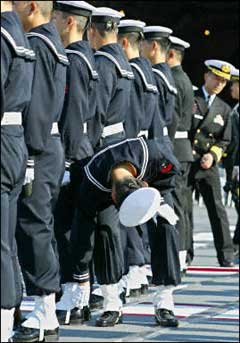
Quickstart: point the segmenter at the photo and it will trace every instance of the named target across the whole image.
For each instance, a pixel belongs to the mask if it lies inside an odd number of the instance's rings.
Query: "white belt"
[[[149,134],[148,130],[143,130],[139,132],[138,137],[145,136],[147,139]]]
[[[188,139],[188,132],[186,131],[177,131],[175,135],[175,139]]]
[[[59,134],[58,124],[59,123],[55,122],[52,124],[51,135]]]
[[[88,130],[87,132],[87,123],[84,123],[83,126],[83,133],[86,134],[87,134]]]
[[[1,126],[8,125],[22,125],[22,113],[20,112],[5,112],[3,117],[1,121]]]
[[[165,127],[163,129],[163,134],[164,136],[168,136],[168,129],[169,128]]]
[[[124,132],[124,130],[123,123],[121,122],[116,124],[115,124],[104,127],[102,135],[102,138],[105,138],[109,136],[123,132]]]

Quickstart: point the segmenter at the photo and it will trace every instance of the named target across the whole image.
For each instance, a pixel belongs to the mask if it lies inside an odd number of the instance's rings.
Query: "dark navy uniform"
[[[19,201],[18,230],[17,240],[19,248],[19,258],[22,268],[28,294],[41,296],[59,291],[59,268],[56,253],[55,240],[53,230],[53,212],[58,195],[64,169],[64,158],[62,145],[58,129],[58,124],[62,111],[66,82],[66,69],[68,61],[58,33],[52,22],[33,28],[27,35],[31,45],[36,54],[37,59],[35,67],[31,101],[27,113],[29,119],[25,124],[25,135],[30,155],[34,156],[35,166],[35,177],[31,196],[25,197],[23,193]]]
[[[228,190],[231,190],[232,194],[233,201],[235,202],[236,212],[237,210],[238,218],[236,228],[233,239],[233,244],[239,245],[240,238],[239,235],[240,222],[239,221],[239,184],[237,180],[233,180],[232,177],[234,166],[239,166],[239,102],[233,109],[231,114],[232,130],[232,137],[231,142],[227,149],[225,158],[223,159],[223,163],[226,170],[227,179],[227,183],[226,185]]]
[[[186,196],[187,188],[187,179],[193,158],[192,147],[189,137],[189,133],[191,129],[192,121],[192,112],[194,101],[194,97],[192,84],[187,74],[183,70],[181,65],[171,68],[172,73],[176,86],[178,92],[176,97],[175,108],[174,122],[170,128],[170,135],[174,137],[174,153],[181,165],[181,174],[176,176],[176,186],[173,192],[174,207],[179,220],[176,225],[179,232],[179,249],[184,251],[187,250],[186,245],[186,238],[187,234],[186,231],[189,226],[186,221],[188,220],[187,211],[187,200]]]
[[[86,160],[93,155],[94,151],[89,138],[87,128],[89,120],[94,119],[96,107],[96,90],[99,77],[95,69],[95,63],[94,56],[88,42],[84,41],[80,41],[70,44],[65,50],[67,54],[70,64],[67,71],[67,80],[64,104],[61,119],[59,125],[65,152],[66,168],[72,164],[71,170],[73,170],[75,161],[81,161],[84,165]],[[74,172],[71,175],[71,182],[61,188],[61,190],[55,212],[55,231],[58,247],[61,270],[62,283],[65,283],[65,279],[68,279],[67,274],[71,273],[69,266],[68,241],[65,235],[68,230],[70,230],[75,207],[74,202],[76,188],[80,182],[74,179]]]
[[[169,152],[160,140],[151,140],[147,141],[143,137],[126,140],[110,146],[97,153],[85,167],[84,170],[85,175],[79,191],[79,196],[78,207],[75,218],[75,223],[78,229],[73,231],[71,237],[73,257],[73,276],[79,279],[83,276],[88,280],[88,267],[92,257],[93,251],[93,234],[100,229],[95,220],[96,213],[108,208],[113,205],[111,197],[111,171],[114,165],[126,161],[128,161],[134,165],[137,171],[137,178],[141,180],[143,179],[149,183],[149,185],[159,189],[159,180],[166,177],[167,174],[174,176],[178,167],[178,163],[173,154],[169,154]],[[171,261],[178,261],[178,256],[177,243],[174,239],[174,235],[171,235],[171,231],[176,229],[169,224],[168,231],[168,235],[173,240],[171,244],[176,246],[171,252],[166,252],[169,263],[166,263],[165,254],[166,249],[165,240],[162,240],[163,236],[162,230],[157,230],[155,225],[155,235],[151,235],[152,253],[156,258],[152,258],[152,265],[155,285],[161,284],[167,282],[170,284],[177,284],[180,282],[179,271],[179,265]],[[102,280],[100,277],[100,282],[107,281],[112,282],[113,276],[117,277],[121,272],[121,264],[113,264],[116,258],[121,258],[122,251],[117,249],[112,249],[111,253],[108,257],[111,262],[105,270],[104,254],[102,250],[95,261],[96,265],[96,270],[102,268]],[[173,164],[172,169],[165,173],[167,165]],[[158,224],[162,227],[162,221],[166,222],[160,218]],[[163,257],[159,259],[159,251]]]
[[[216,96],[209,109],[202,89],[196,92],[195,103],[195,111],[193,117],[193,124],[190,135],[193,147],[194,162],[191,168],[188,181],[193,190],[198,187],[207,208],[214,238],[214,242],[217,252],[217,258],[221,266],[225,261],[232,261],[233,257],[233,249],[228,220],[225,208],[222,203],[221,188],[218,168],[218,164],[231,139],[231,128],[230,109],[228,105]],[[210,169],[206,170],[202,169],[200,163],[202,156],[207,153],[211,153],[214,158],[214,164]],[[193,227],[193,220],[190,225]]]
[[[165,63],[160,63],[153,66],[153,70],[157,84],[158,90],[160,94],[160,107],[163,118],[167,127],[169,127],[171,124],[173,120],[174,109],[177,92],[177,90],[175,84],[170,67]],[[173,137],[170,138],[173,139]]]
[[[10,309],[20,304],[22,294],[22,290],[20,274],[18,268],[15,235],[17,212],[17,200],[21,190],[24,180],[27,158],[27,150],[25,145],[23,128],[21,124],[23,111],[31,99],[31,92],[33,73],[33,65],[32,61],[36,58],[30,47],[18,17],[15,12],[5,12],[1,14],[1,90],[4,96],[4,106],[2,110],[3,115],[1,119],[1,272],[1,308]]]
[[[125,138],[124,125],[128,115],[130,99],[131,83],[134,77],[131,67],[128,62],[120,45],[116,43],[106,45],[99,49],[95,54],[96,64],[96,68],[99,75],[99,82],[97,96],[97,102],[96,115],[91,124],[90,131],[90,135],[94,147],[101,147],[109,144],[115,141],[120,140]]]

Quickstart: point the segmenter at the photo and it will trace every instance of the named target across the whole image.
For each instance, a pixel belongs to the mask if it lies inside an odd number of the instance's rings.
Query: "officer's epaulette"
[[[1,27],[1,33],[4,37],[9,43],[12,47],[17,56],[26,58],[27,59],[31,60],[35,60],[36,58],[34,51],[23,46],[17,45],[14,39],[11,35],[5,28]]]
[[[143,71],[138,64],[134,63],[130,63],[131,66],[137,70],[141,77],[147,91],[155,93],[158,93],[158,90],[156,86],[152,84],[148,83]]]
[[[110,54],[106,52],[101,51],[97,51],[95,54],[95,56],[103,56],[107,58],[115,64],[119,71],[122,77],[130,79],[134,79],[134,75],[133,73],[122,68],[121,67],[118,61]]]
[[[75,54],[82,58],[84,60],[88,67],[92,75],[92,78],[95,79],[99,79],[99,76],[96,70],[94,70],[91,64],[91,63],[87,57],[81,52],[76,50],[66,49],[65,50],[67,54]]]
[[[170,84],[167,78],[164,74],[164,73],[157,69],[153,68],[153,72],[159,75],[165,83],[169,90],[169,91],[175,95],[177,95],[178,92],[177,89]]]
[[[59,53],[58,52],[55,46],[50,39],[46,36],[42,34],[34,32],[31,32],[26,34],[28,38],[38,37],[39,38],[43,40],[55,55],[59,61],[61,63],[65,65],[69,65],[69,61],[68,61],[67,57]]]

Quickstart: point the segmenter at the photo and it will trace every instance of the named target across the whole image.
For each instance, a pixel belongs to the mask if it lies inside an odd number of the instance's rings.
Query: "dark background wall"
[[[157,1],[88,1],[96,7],[110,7],[117,10],[123,10],[125,13],[125,19],[137,19],[145,21],[149,25],[157,25],[166,26],[172,29],[174,35],[187,41],[191,44],[191,48],[187,51],[183,65],[185,70],[189,75],[193,83],[197,86],[201,86],[203,81],[204,63],[205,59],[219,59],[227,61],[239,68],[239,56],[238,52],[239,46],[238,39],[239,41],[239,1],[230,1],[232,0],[218,1],[205,0],[199,1],[183,1],[179,0]],[[226,89],[221,96],[231,103],[229,96],[229,88]],[[211,35],[204,35],[204,30],[209,30]]]

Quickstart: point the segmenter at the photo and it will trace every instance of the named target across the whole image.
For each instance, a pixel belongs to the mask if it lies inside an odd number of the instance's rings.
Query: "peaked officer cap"
[[[217,75],[226,79],[229,80],[231,79],[231,73],[234,68],[230,63],[223,61],[219,60],[215,60],[211,59],[213,60],[207,60],[206,59],[205,64],[210,71],[216,75]]]
[[[239,69],[234,68],[231,73],[231,80],[234,81],[239,81]]]
[[[58,10],[63,12],[67,12],[73,14],[73,15],[82,16],[88,17],[92,15],[92,13],[95,9],[95,7],[91,5],[84,1],[54,1],[53,4],[53,8],[54,10]]]
[[[144,28],[144,33],[145,39],[150,39],[165,38],[169,38],[169,37],[173,32],[170,28],[159,26],[148,26]]]

